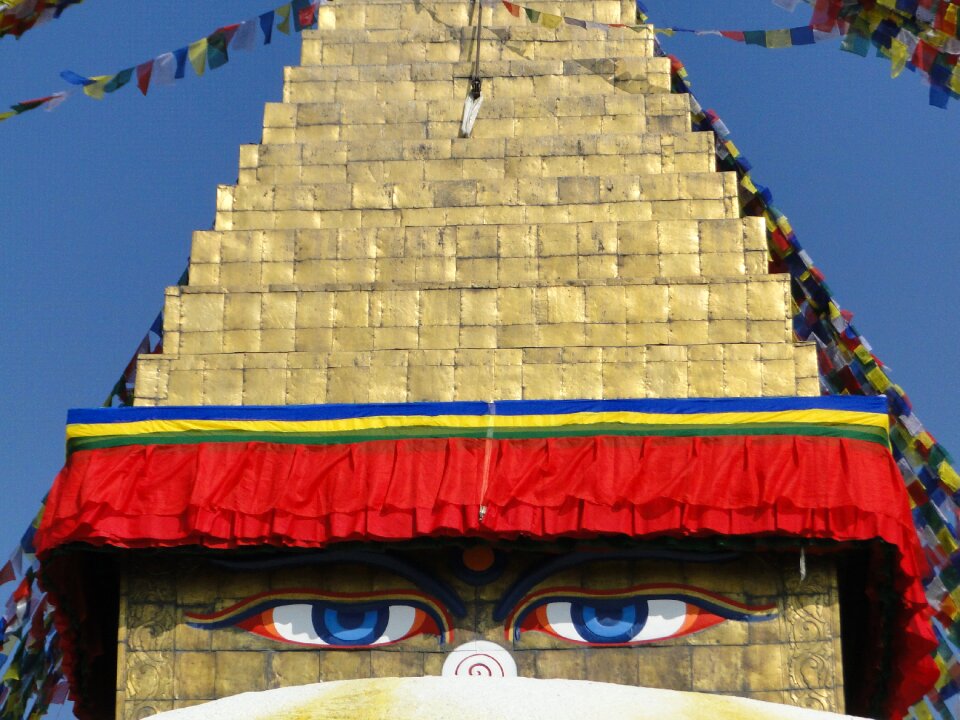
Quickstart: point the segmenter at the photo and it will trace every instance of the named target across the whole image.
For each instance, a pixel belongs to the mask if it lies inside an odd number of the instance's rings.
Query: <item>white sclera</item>
[[[410,631],[416,619],[416,609],[407,605],[393,605],[389,607],[389,617],[388,622],[381,637],[374,641],[374,645],[395,641],[404,638]]]
[[[627,642],[642,642],[668,638],[680,631],[686,620],[687,603],[678,600],[654,599],[647,601],[648,611],[647,619],[641,631]],[[562,638],[578,642],[586,641],[576,629],[571,616],[571,603],[558,601],[546,604],[546,617],[553,631]]]
[[[275,630],[280,637],[291,642],[322,646],[331,646],[317,634],[313,621],[313,606],[306,604],[286,604],[277,606],[272,609],[272,619]],[[382,635],[367,645],[374,646],[402,639],[409,633],[416,619],[416,609],[407,605],[392,605],[385,609],[389,614],[388,621]]]
[[[312,620],[313,606],[306,604],[287,604],[274,607],[271,612],[273,624],[277,633],[281,638],[293,642],[316,645],[328,645],[316,633]]]

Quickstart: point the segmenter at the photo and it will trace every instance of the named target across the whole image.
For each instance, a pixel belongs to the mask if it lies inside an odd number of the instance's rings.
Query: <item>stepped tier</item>
[[[411,3],[390,1],[322,7],[317,30],[305,34],[301,66],[286,69],[283,101],[266,105],[262,143],[241,148],[238,183],[218,190],[215,228],[194,234],[189,285],[166,291],[164,354],[140,358],[136,395],[138,404],[288,404],[497,399],[818,395],[814,347],[792,342],[788,280],[768,273],[765,229],[760,218],[741,218],[736,175],[716,171],[713,133],[692,132],[689,97],[671,93],[670,60],[655,56],[650,28],[598,30],[565,26],[552,30],[510,15],[503,7],[485,8],[479,49],[484,102],[470,139],[458,135],[475,54],[476,8],[465,2]],[[550,3],[539,8],[592,21],[633,24],[633,4],[603,1]]]

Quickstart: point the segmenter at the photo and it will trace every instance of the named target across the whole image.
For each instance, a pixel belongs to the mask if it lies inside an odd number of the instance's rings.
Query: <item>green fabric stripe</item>
[[[157,445],[215,443],[243,443],[248,442],[313,445],[330,445],[382,440],[439,438],[487,438],[487,428],[441,428],[425,426],[413,426],[357,431],[318,433],[226,431],[210,432],[179,432],[75,438],[68,441],[68,453],[85,450],[136,445]],[[848,438],[887,445],[887,436],[883,429],[867,426],[811,424],[745,424],[725,426],[653,425],[633,425],[617,423],[540,428],[497,428],[492,436],[496,439],[609,436],[667,437],[726,436],[783,436],[788,435]]]

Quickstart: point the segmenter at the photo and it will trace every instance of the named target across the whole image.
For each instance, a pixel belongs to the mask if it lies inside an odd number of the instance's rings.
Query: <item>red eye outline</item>
[[[453,641],[452,619],[446,608],[433,598],[417,591],[403,590],[362,593],[338,593],[304,589],[282,589],[257,594],[212,614],[185,613],[189,625],[201,629],[212,630],[227,627],[237,627],[257,635],[283,643],[329,650],[344,649],[362,649],[393,644],[421,634],[435,635],[441,645]]]
[[[575,587],[548,588],[529,594],[522,599],[505,620],[506,641],[519,641],[522,633],[532,631],[543,632],[568,642],[595,647],[618,647],[642,645],[676,638],[702,631],[727,620],[753,622],[771,619],[776,615],[776,604],[751,606],[703,589],[685,585],[651,584],[611,590],[587,590]]]

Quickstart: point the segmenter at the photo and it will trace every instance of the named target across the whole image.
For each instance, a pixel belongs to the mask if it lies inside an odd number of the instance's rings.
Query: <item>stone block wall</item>
[[[818,395],[814,347],[792,342],[788,278],[767,273],[766,231],[760,218],[740,218],[735,175],[715,171],[712,133],[691,132],[689,98],[670,93],[669,60],[654,56],[651,31],[547,29],[513,17],[500,5],[486,9],[480,50],[484,103],[471,138],[457,137],[474,49],[469,3],[348,2],[321,9],[320,29],[305,34],[302,66],[286,70],[283,102],[266,105],[262,143],[241,148],[238,184],[219,188],[215,228],[193,236],[189,286],[167,289],[163,355],[140,358],[136,391],[137,404],[272,404],[519,399]],[[631,4],[599,0],[545,4],[542,9],[605,22],[633,22]]]

